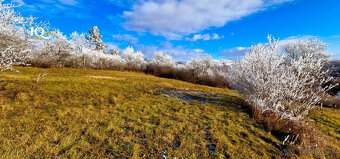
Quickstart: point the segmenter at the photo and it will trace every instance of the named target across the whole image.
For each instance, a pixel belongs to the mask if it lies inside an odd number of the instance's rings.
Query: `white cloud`
[[[246,52],[250,50],[250,47],[235,47],[235,48],[224,50],[222,51],[221,56],[224,56],[230,59],[239,58],[237,57],[244,56]]]
[[[143,1],[134,5],[131,11],[124,11],[123,16],[126,20],[124,27],[129,30],[143,32],[147,31],[155,35],[161,35],[166,37],[169,39],[180,39],[185,35],[193,34],[212,27],[221,27],[230,22],[260,11],[272,6],[293,0],[213,0],[168,0],[150,0],[148,1]]]
[[[190,41],[205,40],[203,41],[212,40],[217,40],[225,37],[223,36],[219,36],[218,34],[214,33],[213,35],[207,34],[202,34],[204,35],[200,34],[197,34],[195,35],[191,38],[186,38],[186,40]]]
[[[25,5],[25,2],[22,0],[12,0],[11,2],[15,4]]]
[[[176,46],[174,47],[171,43],[167,42],[160,47],[156,46],[139,46],[140,50],[144,53],[145,57],[150,58],[151,58],[155,51],[163,51],[163,52],[172,56],[174,60],[179,61],[185,61],[193,59],[191,58],[201,57],[207,54],[204,50],[200,49],[187,49],[182,46]]]
[[[316,39],[320,38],[318,36],[308,35],[299,35],[297,36],[293,36],[286,38],[282,40],[280,40],[280,44],[283,45],[288,43],[291,42],[302,40],[307,40]]]
[[[122,51],[122,50],[117,43],[109,42],[111,43],[105,43],[109,46],[106,48],[107,50],[114,49],[118,51]]]
[[[121,41],[126,41],[130,43],[130,45],[133,45],[137,43],[138,42],[138,38],[132,36],[128,34],[120,34],[116,35],[113,35],[113,39],[114,38]]]
[[[23,5],[23,7],[19,7],[20,12],[26,12],[30,14],[34,13],[39,14],[43,16],[53,16],[53,18],[61,17],[65,15],[66,16],[74,18],[78,18],[87,19],[93,16],[90,13],[89,8],[90,8],[88,4],[87,3],[86,5],[84,0],[42,0],[32,1],[32,2],[28,0],[12,0],[12,2],[15,2]]]
[[[216,33],[215,32],[212,36],[213,41],[214,40],[217,40],[225,37],[223,36],[224,35],[220,36]]]
[[[246,52],[250,51],[251,47],[235,47],[235,48],[223,50],[221,54],[221,56],[223,56],[232,59],[240,57],[245,55]],[[287,43],[296,41],[303,40],[308,39],[306,40],[314,39],[318,38],[318,36],[308,35],[299,35],[297,36],[293,36],[286,38],[282,40],[280,40],[280,44],[281,46],[287,44]]]
[[[78,4],[77,0],[58,0],[60,3],[68,5],[77,5]]]

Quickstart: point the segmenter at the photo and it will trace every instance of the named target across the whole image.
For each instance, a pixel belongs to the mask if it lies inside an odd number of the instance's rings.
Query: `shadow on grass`
[[[227,110],[233,111],[236,113],[240,113],[245,115],[252,119],[252,112],[249,106],[245,102],[244,100],[239,97],[233,96],[214,93],[209,93],[200,91],[188,90],[179,90],[171,88],[159,88],[156,92],[157,95],[161,95],[166,96],[177,99],[190,104],[211,104],[216,106],[227,107],[231,108]],[[206,139],[208,142],[207,148],[208,148],[210,154],[215,151],[216,145],[212,142],[211,138],[211,134],[208,133],[210,128],[206,127],[205,129],[206,133]],[[272,145],[278,150],[282,152],[286,150],[287,147],[279,144],[263,136],[260,136],[261,139],[267,143]],[[281,141],[283,141],[282,136],[282,134],[274,134],[275,137]],[[268,131],[264,130],[262,126],[256,124],[258,128],[262,131],[267,133]]]
[[[243,104],[244,106],[244,101],[238,97],[220,94],[214,93],[209,93],[200,91],[186,90],[179,90],[171,88],[159,88],[156,92],[157,95],[164,95],[169,97],[178,99],[188,103],[199,102],[200,104],[204,104],[208,103],[216,105],[224,106],[232,104],[232,105],[236,105],[240,107],[242,107]]]

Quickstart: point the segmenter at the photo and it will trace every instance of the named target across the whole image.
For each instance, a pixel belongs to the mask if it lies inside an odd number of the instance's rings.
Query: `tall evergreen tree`
[[[101,39],[103,35],[100,34],[99,31],[98,27],[96,26],[92,28],[89,32],[90,35],[86,38],[95,46],[95,50],[105,53],[109,53],[104,49],[107,47],[109,47],[103,43],[102,39]]]

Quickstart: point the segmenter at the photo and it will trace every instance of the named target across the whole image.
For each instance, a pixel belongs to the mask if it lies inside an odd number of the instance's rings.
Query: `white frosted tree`
[[[72,59],[73,48],[70,42],[65,35],[59,31],[55,31],[55,32],[54,36],[47,40],[40,41],[38,45],[36,46],[37,48],[33,53],[33,63],[36,63],[45,65],[49,66],[62,67],[71,62],[72,62],[71,57]]]
[[[164,67],[174,67],[175,63],[170,55],[166,54],[165,54],[161,51],[157,51],[159,52],[155,52],[152,58],[149,63],[153,66]]]
[[[135,70],[141,70],[144,63],[143,53],[139,51],[135,52],[133,47],[127,47],[123,52],[122,58],[126,61],[126,66],[124,66],[128,69]]]
[[[287,56],[288,60],[295,60],[299,58],[310,58],[318,60],[329,60],[327,59],[331,56],[330,55],[327,51],[328,45],[315,39],[313,40],[301,40],[290,42],[285,43],[287,44],[282,45],[282,49],[287,53]]]
[[[27,18],[20,15],[20,13],[13,8],[18,7],[13,4],[5,4],[3,0],[0,0],[0,54],[1,52],[0,61],[0,66],[1,70],[8,69],[14,70],[10,65],[18,65],[23,64],[25,56],[30,52],[30,44],[28,35],[28,31],[27,27],[33,23],[34,18],[30,17]]]
[[[102,40],[102,36],[104,36],[99,33],[99,30],[97,26],[96,26],[92,28],[89,32],[90,35],[86,38],[94,45],[96,51],[100,51],[101,52],[106,53],[108,52],[104,49],[107,47]]]
[[[213,76],[214,69],[214,65],[213,60],[210,56],[205,56],[207,57],[203,57],[195,58],[190,61],[186,64],[186,66],[188,69],[192,69],[197,76],[200,77],[208,77]]]
[[[112,55],[116,55],[121,56],[121,52],[117,51],[119,50],[114,49],[110,49],[110,54]]]
[[[0,52],[0,72],[2,71],[9,70],[17,72],[18,71],[11,66],[15,65],[24,65],[27,57],[26,54],[28,53],[19,50],[15,50],[17,49],[10,47],[5,50]]]
[[[80,66],[85,67],[86,65],[86,61],[88,61],[86,57],[86,56],[90,49],[90,45],[88,40],[86,39],[86,35],[83,33],[80,34],[76,32],[73,32],[71,35],[70,43],[73,48],[73,50],[77,60],[76,60],[77,65]]]
[[[82,54],[83,54],[83,50],[84,48],[88,48],[89,46],[89,42],[86,38],[86,35],[83,33],[80,34],[76,32],[72,32],[70,42],[72,46],[73,47],[75,52]]]
[[[295,120],[303,119],[314,106],[320,101],[323,94],[329,87],[322,87],[333,78],[328,76],[328,71],[323,68],[328,60],[326,54],[324,44],[319,42],[303,41],[293,42],[282,47],[290,51],[282,52],[279,41],[273,40],[269,36],[267,44],[260,44],[253,46],[249,52],[242,58],[234,62],[230,67],[228,74],[229,81],[231,86],[243,94],[245,98],[256,110],[264,112],[269,111],[275,112],[283,118]],[[296,46],[309,46],[307,47],[294,47]],[[309,43],[315,43],[310,46]]]

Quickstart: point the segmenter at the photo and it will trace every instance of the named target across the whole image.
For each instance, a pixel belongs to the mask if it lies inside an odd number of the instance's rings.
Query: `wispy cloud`
[[[292,1],[293,0],[218,0],[212,1],[210,0],[151,0],[147,1],[143,1],[134,5],[131,11],[124,11],[123,16],[126,20],[124,26],[126,29],[140,32],[149,32],[155,35],[162,35],[169,39],[181,39],[183,35],[187,35],[200,32],[211,27],[221,27],[229,22],[234,21],[272,6]]]
[[[226,57],[226,58],[230,59],[234,59],[245,55],[246,52],[250,50],[250,47],[235,47],[235,48],[223,50],[220,56]]]
[[[173,44],[169,42],[165,42],[159,46],[149,45],[142,45],[138,46],[140,50],[144,53],[145,57],[150,58],[151,58],[155,51],[162,51],[167,54],[171,55],[176,61],[185,61],[193,59],[191,58],[201,57],[207,54],[203,49],[187,49],[180,45],[178,46],[173,46]]]
[[[205,41],[210,40],[217,40],[225,37],[223,36],[221,36],[215,33],[211,35],[209,34],[197,34],[192,37],[193,38],[188,38],[187,36],[186,40],[188,41],[192,41],[203,40]]]
[[[229,49],[223,50],[221,54],[219,55],[225,57],[229,59],[234,59],[245,55],[246,52],[250,51],[251,47],[249,46],[245,47],[237,47]],[[318,36],[308,35],[296,35],[298,36],[293,36],[280,40],[280,45],[284,45],[290,42],[292,42],[302,40],[307,40],[316,39],[320,38]]]
[[[25,2],[22,0],[12,0],[10,1],[14,4],[25,5]]]
[[[61,3],[67,5],[77,5],[78,3],[78,1],[76,0],[57,0]]]
[[[306,40],[319,39],[320,37],[312,35],[296,35],[298,36],[293,36],[280,40],[281,45],[283,45],[287,43],[301,40]]]
[[[120,41],[125,41],[129,42],[130,45],[134,45],[138,42],[138,38],[135,37],[131,35],[127,34],[119,34],[117,35],[113,35],[113,38]]]
[[[14,3],[15,3],[23,5],[24,6],[19,8],[21,11],[26,12],[30,14],[34,13],[39,15],[39,17],[44,16],[53,16],[53,18],[55,18],[65,16],[75,18],[79,18],[84,19],[94,16],[90,14],[88,4],[85,4],[85,0],[10,0]]]

